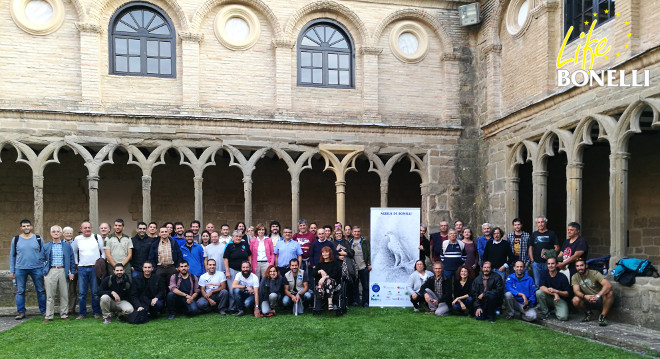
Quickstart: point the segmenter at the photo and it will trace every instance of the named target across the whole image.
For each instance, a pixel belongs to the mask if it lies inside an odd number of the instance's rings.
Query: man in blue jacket
[[[204,250],[202,246],[194,242],[194,234],[192,230],[189,230],[184,233],[185,244],[180,246],[180,249],[182,254],[183,260],[186,260],[189,264],[189,272],[198,277],[206,272],[204,262]]]
[[[43,267],[46,295],[47,297],[44,323],[52,321],[54,316],[54,306],[55,296],[58,295],[60,303],[60,316],[62,320],[69,321],[68,314],[68,281],[73,279],[76,271],[73,251],[70,244],[61,240],[62,232],[62,227],[55,225],[50,228],[51,241],[45,244],[41,253],[41,260]]]
[[[536,320],[537,316],[536,310],[533,307],[536,303],[535,293],[536,289],[534,281],[526,272],[526,268],[524,262],[519,260],[515,262],[514,269],[514,273],[508,276],[505,284],[506,292],[504,301],[508,310],[507,320],[513,319],[515,312],[520,312],[523,320],[530,322]]]

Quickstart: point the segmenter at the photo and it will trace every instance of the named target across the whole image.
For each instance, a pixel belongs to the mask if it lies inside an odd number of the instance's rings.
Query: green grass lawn
[[[62,322],[57,316],[53,322],[42,324],[42,317],[34,318],[12,329],[0,334],[0,357],[7,358],[191,358],[195,356],[218,358],[291,358],[305,357],[326,358],[453,358],[618,358],[637,357],[632,353],[516,320],[508,321],[501,319],[495,323],[454,316],[440,318],[399,308],[351,308],[348,314],[340,318],[328,313],[318,316],[305,315],[296,317],[288,314],[269,318],[220,316],[214,313],[191,318],[183,317],[168,322],[164,317],[143,325],[131,325],[114,320],[110,325],[102,325],[101,320],[87,319],[80,321]]]

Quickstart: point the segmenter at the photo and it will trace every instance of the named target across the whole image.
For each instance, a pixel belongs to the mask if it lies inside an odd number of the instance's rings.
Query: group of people
[[[268,235],[264,224],[249,227],[240,221],[231,234],[229,225],[223,224],[217,232],[213,223],[208,223],[203,231],[199,221],[193,221],[187,230],[181,222],[163,224],[138,222],[135,237],[128,237],[123,219],[114,220],[111,231],[109,223],[101,223],[98,234],[92,233],[92,223],[83,220],[76,238],[71,227],[51,226],[48,242],[33,232],[32,223],[26,219],[20,222],[21,233],[12,239],[10,251],[10,275],[16,284],[17,320],[26,318],[25,287],[29,275],[35,286],[39,308],[46,322],[53,321],[55,297],[59,299],[59,316],[67,322],[78,304],[78,320],[87,316],[87,293],[91,293],[91,307],[95,318],[103,318],[103,323],[110,323],[114,315],[125,320],[137,314],[154,318],[166,312],[170,320],[180,313],[191,315],[215,311],[221,315],[243,316],[250,310],[258,317],[275,315],[275,307],[291,308],[295,315],[304,313],[305,307],[313,307],[313,314],[319,314],[325,306],[339,315],[346,313],[346,305],[340,307],[336,301],[340,287],[343,300],[353,305],[368,306],[370,260],[369,241],[361,235],[361,227],[340,224],[321,226],[300,219],[296,233],[289,227],[280,228],[279,222],[271,221]]]
[[[498,313],[505,310],[507,319],[513,319],[517,312],[524,321],[545,320],[553,315],[560,320],[568,320],[569,304],[585,313],[584,322],[592,320],[596,310],[601,312],[598,318],[599,325],[606,326],[608,313],[614,301],[611,283],[598,271],[588,269],[586,262],[589,248],[586,241],[580,234],[580,224],[573,222],[568,224],[567,233],[568,237],[560,247],[556,234],[547,228],[548,219],[540,215],[536,220],[537,230],[531,234],[522,231],[522,222],[517,218],[512,221],[513,231],[505,235],[502,229],[487,223],[482,224],[482,235],[475,240],[471,229],[464,226],[463,221],[455,221],[453,230],[445,220],[440,223],[440,231],[426,238],[427,226],[421,225],[420,230],[420,258],[415,264],[414,272],[409,277],[407,287],[415,311],[419,311],[423,306],[428,308],[428,312],[441,316],[448,315],[451,311],[468,315],[474,315],[476,319],[494,321]],[[426,270],[427,266],[432,266],[433,272]]]

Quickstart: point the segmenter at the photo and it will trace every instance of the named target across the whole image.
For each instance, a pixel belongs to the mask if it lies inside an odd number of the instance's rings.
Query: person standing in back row
[[[9,259],[10,267],[10,279],[15,280],[16,290],[16,295],[15,299],[18,313],[15,319],[20,320],[26,318],[25,297],[25,291],[28,275],[32,278],[37,294],[39,309],[43,315],[46,311],[46,296],[42,266],[39,260],[44,243],[40,236],[32,233],[32,225],[29,220],[24,219],[20,222],[21,234],[16,236],[11,239]]]

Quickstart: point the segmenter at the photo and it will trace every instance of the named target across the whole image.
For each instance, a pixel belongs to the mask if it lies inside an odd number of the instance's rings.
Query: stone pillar
[[[350,169],[355,170],[354,163],[355,159],[364,151],[364,146],[360,145],[329,145],[319,144],[319,153],[324,157],[326,164],[325,170],[331,169],[336,177],[336,194],[337,216],[337,221],[345,224],[345,188],[346,184],[345,177],[346,172]],[[337,155],[345,155],[340,162]]]
[[[292,108],[292,63],[293,59],[292,50],[296,42],[286,39],[277,39],[272,41],[275,48],[275,58],[276,64],[275,68],[276,72],[275,76],[276,94],[276,107],[278,112],[286,114],[290,112]]]
[[[388,188],[389,184],[387,179],[382,179],[381,177],[380,188],[380,207],[384,208],[387,207],[388,203]]]
[[[535,217],[541,215],[547,215],[547,189],[548,171],[533,171],[532,175],[533,189],[533,209],[532,218],[521,219],[524,223],[530,219],[532,224],[535,223]]]
[[[199,110],[199,86],[200,82],[199,75],[199,44],[203,37],[203,33],[184,32],[180,34],[182,50],[182,61],[179,63],[182,68],[182,97],[183,95],[182,104],[183,108],[191,110]]]
[[[567,200],[566,225],[571,222],[576,222],[581,223],[582,205],[582,177],[583,163],[579,162],[572,162],[567,165],[566,173],[567,179],[566,187],[567,195]]]
[[[292,218],[292,229],[297,230],[297,222],[300,217],[300,206],[299,208],[300,192],[299,194],[300,181],[299,176],[295,177],[292,176],[291,183],[291,194],[292,198],[291,202]]]
[[[430,210],[431,210],[429,196],[430,198],[430,187],[428,183],[420,183],[421,201],[421,222],[426,224],[429,228],[428,232],[431,233],[431,226],[433,225],[438,226],[431,223]]]
[[[82,104],[90,108],[97,109],[101,107],[100,62],[100,37],[104,30],[99,25],[88,23],[75,23],[76,28],[80,31],[80,54],[81,82]]]
[[[502,44],[492,44],[482,48],[482,52],[485,56],[486,76],[486,96],[487,118],[485,122],[490,122],[500,117],[501,113],[502,100],[501,95],[502,84],[501,83],[501,58]]]
[[[506,180],[506,207],[507,209],[506,214],[505,223],[508,223],[518,216],[519,208],[519,185],[520,181],[519,177],[508,177]]]
[[[44,236],[48,235],[43,233],[43,194],[43,186],[44,176],[40,175],[33,175],[34,204],[34,232]]]
[[[244,192],[244,209],[245,217],[244,221],[247,227],[248,226],[252,225],[252,184],[253,182],[251,176],[243,176]]]
[[[151,189],[152,177],[147,175],[142,175],[142,207],[143,217],[142,221],[148,224],[151,220]]]
[[[445,96],[442,96],[446,99],[456,99],[460,98],[460,74],[461,54],[446,53],[442,55],[441,59],[443,66],[443,74],[442,72],[444,86]],[[451,123],[461,124],[461,102],[456,100],[448,101],[445,100],[443,104],[443,111],[441,116],[443,120],[455,120]]]
[[[364,46],[360,49],[363,56],[364,76],[362,96],[363,102],[363,109],[365,117],[378,117],[379,111],[379,76],[378,72],[379,68],[379,55],[382,53],[383,49],[378,47],[368,47]]]
[[[91,223],[93,230],[98,229],[99,223],[99,215],[98,192],[98,186],[100,178],[98,175],[88,175],[87,178],[88,182],[89,194],[89,219]]]
[[[336,222],[337,221],[345,224],[345,194],[346,180],[337,180],[335,183],[336,188],[337,216]]]
[[[194,176],[194,188],[195,210],[195,219],[203,223],[203,177],[199,176]]]
[[[611,235],[610,242],[610,252],[611,256],[610,263],[610,267],[614,267],[617,261],[626,256],[627,248],[627,225],[628,189],[627,185],[628,177],[628,160],[631,154],[624,152],[615,152],[610,155],[610,186],[609,190],[610,200],[610,231]]]

